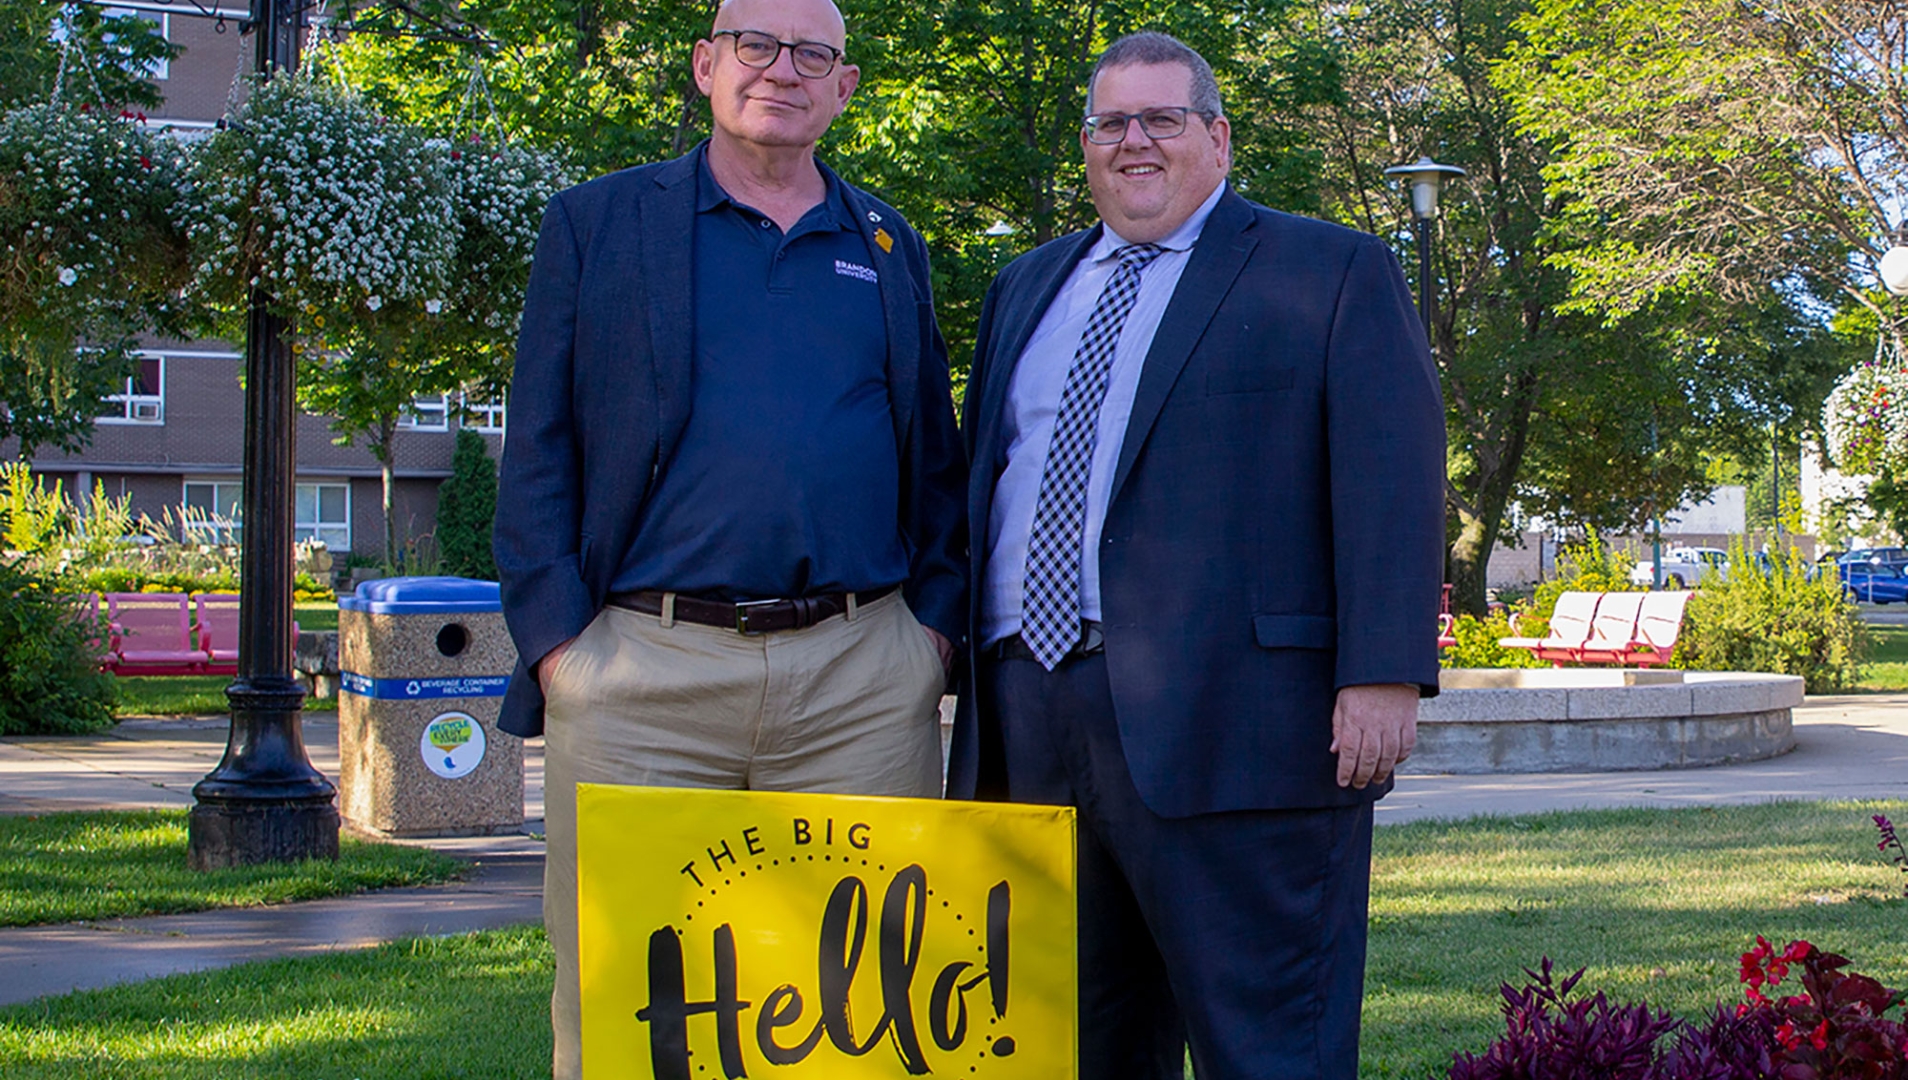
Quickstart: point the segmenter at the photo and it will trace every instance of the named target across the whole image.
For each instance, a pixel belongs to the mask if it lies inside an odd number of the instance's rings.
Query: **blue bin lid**
[[[339,606],[342,610],[376,614],[440,614],[501,611],[500,586],[495,582],[448,576],[430,577],[401,577],[377,579],[361,583],[354,594],[340,599]]]

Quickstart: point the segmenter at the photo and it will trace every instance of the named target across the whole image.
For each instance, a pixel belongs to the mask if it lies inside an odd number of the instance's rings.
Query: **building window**
[[[184,485],[183,518],[187,536],[182,538],[188,542],[226,544],[237,543],[241,532],[242,483],[235,481],[186,481]]]
[[[425,431],[447,431],[450,410],[446,395],[418,396],[399,418],[398,427],[406,429]]]
[[[99,421],[105,423],[164,424],[164,359],[160,355],[141,353],[137,359],[137,372],[126,380],[123,392],[110,395],[103,399]]]
[[[315,539],[322,541],[328,549],[337,552],[349,551],[351,544],[350,513],[350,493],[348,484],[301,483],[296,485],[294,516],[294,541],[299,542]]]
[[[237,481],[187,481],[184,485],[184,516],[190,540],[202,543],[237,543],[242,533],[242,483]],[[344,483],[297,483],[294,490],[294,542],[320,539],[333,551],[348,551],[351,544],[349,484]]]
[[[465,416],[464,424],[477,432],[487,434],[503,434],[506,426],[506,399],[500,396],[495,402],[467,396],[464,402]]]

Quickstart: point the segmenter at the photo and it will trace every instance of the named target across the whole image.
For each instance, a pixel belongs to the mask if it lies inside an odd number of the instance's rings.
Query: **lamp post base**
[[[233,711],[226,755],[217,768],[194,787],[195,804],[188,819],[188,864],[194,871],[338,857],[340,820],[334,785],[310,764],[302,740],[301,708],[304,692],[287,674],[241,676],[226,692]]]
[[[224,800],[202,798],[189,814],[188,865],[194,872],[318,858],[334,860],[338,859],[340,816],[333,800]]]

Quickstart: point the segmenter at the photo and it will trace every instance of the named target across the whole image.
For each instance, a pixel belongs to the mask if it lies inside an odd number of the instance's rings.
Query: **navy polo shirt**
[[[771,219],[731,198],[710,174],[704,150],[698,157],[698,199],[693,240],[694,378],[690,417],[679,444],[666,448],[614,590],[656,589],[730,600],[795,597],[894,585],[909,576],[908,551],[899,529],[899,465],[886,378],[887,335],[875,261],[833,177],[827,177],[827,196],[785,235]]]

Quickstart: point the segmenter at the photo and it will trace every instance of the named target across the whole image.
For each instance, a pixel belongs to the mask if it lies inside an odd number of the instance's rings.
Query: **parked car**
[[[1908,548],[1900,547],[1875,547],[1848,551],[1837,556],[1837,564],[1844,565],[1858,563],[1900,565],[1908,564]]]
[[[1664,551],[1662,581],[1663,587],[1673,589],[1687,588],[1700,582],[1712,573],[1725,573],[1728,560],[1728,552],[1718,548],[1673,547]],[[1631,573],[1631,583],[1647,587],[1654,584],[1654,563],[1649,560],[1640,560]]]
[[[1908,602],[1908,576],[1904,576],[1904,564],[1877,562],[1842,562],[1840,571],[1845,593],[1855,600],[1880,604],[1895,602]]]

